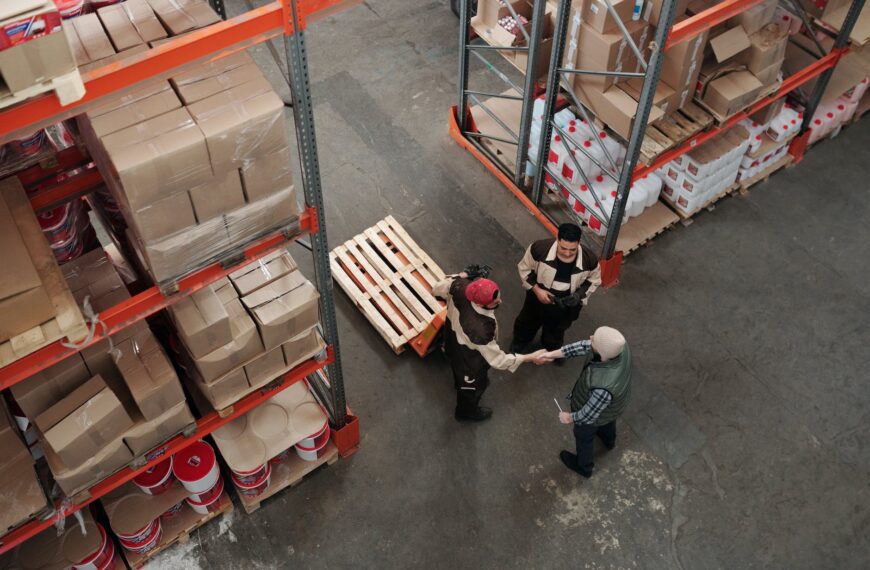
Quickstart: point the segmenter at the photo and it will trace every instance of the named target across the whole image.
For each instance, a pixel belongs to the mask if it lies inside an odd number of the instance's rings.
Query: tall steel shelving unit
[[[306,378],[328,410],[337,447],[344,457],[354,452],[359,442],[358,419],[347,411],[332,283],[304,31],[309,24],[354,4],[353,0],[280,0],[178,38],[130,58],[100,67],[82,75],[87,94],[79,101],[62,107],[52,93],[37,97],[0,111],[0,143],[18,138],[43,127],[80,114],[109,97],[123,93],[144,81],[174,75],[188,67],[221,58],[283,34],[291,81],[296,135],[302,168],[305,208],[298,222],[243,246],[230,264],[215,263],[179,280],[168,294],[155,286],[98,314],[100,325],[87,347],[151,315],[257,259],[310,234],[316,282],[319,291],[324,338],[328,346],[324,357],[307,361],[263,389],[246,396],[226,410],[212,412],[197,420],[194,429],[174,438],[148,453],[146,461],[115,473],[69,501],[55,505],[55,514],[48,520],[32,520],[0,537],[0,555],[125,483],[143,471],[272,398],[277,393]],[[58,171],[78,165],[81,173],[30,199],[36,211],[49,208],[92,192],[103,182],[92,162],[74,147],[58,154]],[[0,369],[0,389],[5,389],[82,350],[85,346],[71,348],[57,341]],[[317,372],[325,369],[327,381]]]
[[[662,153],[646,164],[638,165],[640,153],[665,51],[758,4],[762,0],[726,0],[701,13],[674,24],[676,0],[664,2],[648,58],[644,57],[621,21],[609,0],[604,0],[608,10],[616,20],[628,46],[639,59],[643,72],[561,68],[569,22],[571,0],[558,0],[548,73],[543,90],[545,103],[543,127],[536,145],[529,145],[534,100],[539,94],[534,88],[536,52],[540,45],[545,0],[535,0],[531,33],[522,30],[526,45],[514,47],[498,47],[472,42],[470,26],[471,8],[469,0],[460,0],[458,105],[451,109],[450,135],[487,167],[550,232],[555,232],[554,219],[541,209],[545,174],[560,182],[561,176],[547,167],[537,168],[548,154],[553,133],[561,134],[564,141],[570,140],[554,121],[558,98],[564,94],[579,115],[592,125],[593,114],[571,90],[571,75],[582,74],[643,78],[637,110],[628,139],[625,159],[622,167],[612,171],[616,164],[601,141],[596,139],[605,158],[602,170],[617,183],[617,195],[607,220],[607,232],[600,246],[600,255],[603,284],[612,286],[618,282],[623,253],[616,250],[621,224],[608,222],[623,218],[632,182],[726,131],[748,116],[784,97],[815,77],[819,78],[811,94],[803,101],[806,109],[800,131],[789,149],[796,162],[802,158],[809,136],[810,120],[823,95],[837,62],[848,50],[848,38],[864,4],[864,0],[854,0],[831,49],[827,51],[816,41],[816,62],[786,78],[774,93],[758,101],[718,126],[696,133],[676,147]],[[488,94],[469,90],[469,54],[473,54],[517,91],[522,102],[518,131],[514,131],[478,98],[483,95],[504,98],[506,94]],[[477,52],[488,51],[527,51],[529,64],[525,79],[525,87],[521,90]],[[477,131],[468,103],[470,99],[512,137],[495,136]],[[512,170],[482,142],[487,139],[517,147],[516,167]],[[783,0],[782,4],[799,17],[808,28],[813,29],[812,21],[799,0]],[[569,152],[575,168],[589,186],[589,180],[580,165]],[[594,157],[581,146],[572,144],[572,149],[595,161]],[[534,158],[527,155],[528,149],[537,147]],[[525,176],[527,162],[531,176]]]

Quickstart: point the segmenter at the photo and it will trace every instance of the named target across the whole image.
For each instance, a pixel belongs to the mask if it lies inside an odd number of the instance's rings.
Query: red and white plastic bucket
[[[285,450],[279,453],[274,457],[269,460],[269,465],[276,465],[287,459],[290,455],[292,447]]]
[[[223,479],[221,478],[216,488],[216,493],[206,501],[197,501],[191,497],[186,499],[187,504],[196,512],[203,515],[215,512],[219,509],[219,504],[223,493],[224,487]]]
[[[62,19],[69,19],[81,15],[84,5],[84,0],[53,0],[53,2],[57,8]]]
[[[257,481],[261,480],[263,476],[269,468],[269,464],[267,462],[253,470],[247,471],[240,471],[232,470],[232,479],[235,484],[249,485]]]
[[[151,523],[151,533],[139,541],[128,541],[124,539],[119,539],[122,545],[127,550],[139,554],[144,554],[153,550],[158,546],[162,535],[162,526],[159,517]]]
[[[97,550],[78,563],[71,566],[75,570],[102,570],[109,567],[109,563],[111,563],[115,557],[115,548],[114,544],[109,538],[104,528],[100,525],[96,524],[102,538],[100,546]]]
[[[95,11],[103,7],[116,4],[121,2],[121,0],[90,0],[90,3],[92,11]]]
[[[296,444],[300,446],[306,449],[318,448],[326,443],[330,436],[330,428],[329,428],[328,420],[324,422],[323,428],[316,433],[305,438]]]
[[[38,154],[42,149],[43,142],[45,138],[45,131],[41,129],[31,135],[23,138],[11,141],[9,145],[18,155],[26,157]]]
[[[222,475],[212,488],[202,493],[192,493],[189,498],[199,503],[204,503],[208,502],[215,497],[220,495],[223,490],[224,486]]]
[[[175,454],[172,471],[175,476],[190,493],[197,494],[202,494],[214,488],[220,478],[219,466],[213,449],[208,443],[200,440]]]
[[[319,446],[308,447],[298,444],[295,447],[297,455],[302,459],[306,461],[315,461],[324,456],[326,452],[326,445],[328,441],[328,437],[326,437]]]
[[[267,463],[264,471],[258,479],[247,483],[243,483],[233,480],[240,494],[249,497],[256,497],[261,495],[268,487],[270,483],[271,470],[271,466]]]
[[[172,472],[173,459],[171,455],[169,458],[153,466],[134,478],[134,483],[145,493],[151,495],[158,495],[163,493],[170,489],[175,479]]]
[[[123,534],[116,531],[115,533],[119,540],[125,547],[129,544],[140,544],[146,541],[152,535],[158,522],[156,518],[150,522],[145,526],[131,534]]]
[[[165,520],[170,519],[176,516],[182,509],[184,504],[184,499],[168,509],[161,515],[161,519]]]

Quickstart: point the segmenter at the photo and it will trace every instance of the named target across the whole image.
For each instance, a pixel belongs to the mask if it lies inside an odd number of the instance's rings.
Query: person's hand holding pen
[[[554,400],[559,410],[559,421],[563,424],[569,424],[573,421],[570,413],[564,412],[559,404],[558,400],[554,396]]]

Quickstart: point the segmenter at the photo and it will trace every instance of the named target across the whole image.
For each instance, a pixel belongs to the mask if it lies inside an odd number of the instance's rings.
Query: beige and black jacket
[[[587,303],[589,296],[601,285],[601,276],[597,256],[582,246],[577,257],[576,264],[572,272],[570,285],[568,290],[560,290],[554,287],[554,282],[557,270],[557,260],[556,256],[557,242],[555,237],[534,242],[527,249],[518,266],[519,275],[524,289],[529,290],[536,285],[557,295],[571,294],[577,291],[581,292],[583,305]]]
[[[501,370],[515,371],[522,362],[517,355],[503,352],[497,343],[498,327],[494,312],[470,302],[465,295],[465,289],[472,282],[467,279],[450,276],[433,286],[433,294],[447,301],[447,313],[448,327],[446,331],[447,336],[445,340],[448,356],[454,369],[464,370],[471,374],[484,371],[491,367]]]

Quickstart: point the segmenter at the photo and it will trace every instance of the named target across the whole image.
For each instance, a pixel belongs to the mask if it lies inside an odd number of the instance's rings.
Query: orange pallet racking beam
[[[178,435],[145,455],[149,459],[138,468],[126,467],[99,482],[88,490],[88,499],[69,505],[58,504],[53,517],[46,520],[34,520],[16,528],[0,538],[0,554],[5,553],[28,539],[51,527],[56,520],[60,520],[78,511],[122,485],[130,481],[139,474],[253,409],[287,388],[323,368],[334,361],[333,347],[327,347],[327,358],[323,361],[309,360],[290,371],[279,381],[265,387],[243,398],[232,406],[232,412],[222,417],[218,411],[213,411],[196,421],[196,431],[188,435]]]
[[[669,33],[667,42],[665,46],[665,50],[694,37],[724,21],[761,3],[764,0],[726,0],[702,12],[673,25]]]

